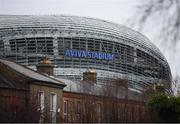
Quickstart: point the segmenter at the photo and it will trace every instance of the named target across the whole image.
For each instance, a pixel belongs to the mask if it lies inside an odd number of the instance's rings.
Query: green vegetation
[[[152,122],[180,122],[180,97],[170,96],[167,95],[162,93],[157,93],[159,94],[156,94],[150,97],[147,103],[147,108],[149,119]]]

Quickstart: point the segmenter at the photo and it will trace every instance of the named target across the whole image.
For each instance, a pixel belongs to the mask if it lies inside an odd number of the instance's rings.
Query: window
[[[68,113],[67,115],[68,111],[67,106],[68,102],[66,101],[64,101],[63,106],[64,118],[64,122],[67,122],[67,118],[68,119],[67,117]]]
[[[51,93],[50,98],[50,111],[56,112],[57,102],[57,95],[53,93]]]
[[[42,123],[44,120],[44,114],[43,116],[44,108],[44,92],[43,91],[39,91],[38,94],[38,109],[40,113],[40,116],[39,123]]]
[[[37,108],[41,111],[45,110],[44,109],[44,92],[43,91],[39,91],[38,94],[38,104],[39,108]]]
[[[96,115],[97,113],[97,118],[98,120],[96,121],[101,122],[101,116],[102,112],[101,114],[102,109],[101,111],[102,107],[101,109],[101,103],[97,103],[97,109],[96,107],[97,111]]]
[[[77,113],[80,113],[80,101],[77,101]]]
[[[101,111],[101,104],[99,102],[97,105],[97,113],[99,113],[100,115]]]
[[[51,117],[51,121],[52,123],[56,123],[56,115],[57,101],[57,94],[53,93],[51,93],[50,96],[50,107]]]
[[[80,122],[80,101],[77,101],[77,109],[76,107],[77,111],[76,109],[77,113],[77,117],[75,118],[77,118],[77,122]]]

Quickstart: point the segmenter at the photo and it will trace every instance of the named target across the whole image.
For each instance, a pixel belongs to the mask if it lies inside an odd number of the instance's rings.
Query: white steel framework
[[[58,77],[66,77],[73,80],[80,80],[83,72],[87,69],[96,69],[98,80],[105,79],[124,78],[128,78],[130,88],[141,90],[152,83],[163,81],[169,93],[171,90],[171,74],[169,66],[166,60],[159,50],[143,35],[129,28],[110,22],[102,20],[84,17],[70,16],[27,16],[5,15],[0,15],[0,56],[4,58],[10,59],[27,66],[33,68],[41,61],[44,56],[50,57],[55,65],[55,75]],[[75,58],[65,57],[64,54],[67,49],[102,52],[113,54],[115,58],[111,61],[86,58]]]

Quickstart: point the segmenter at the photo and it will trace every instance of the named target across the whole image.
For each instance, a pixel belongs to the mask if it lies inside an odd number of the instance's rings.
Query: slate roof
[[[16,86],[15,87],[15,82],[13,82],[7,79],[0,75],[0,87],[7,88],[15,88]]]
[[[21,65],[14,62],[2,59],[0,59],[0,62],[14,70],[23,75],[27,77],[36,81],[44,82],[46,83],[53,84],[57,85],[66,86],[65,83],[57,79],[54,79],[45,75],[38,73],[35,71],[25,67]],[[8,85],[7,82],[8,82],[7,79],[3,79],[3,78],[1,75],[0,78],[0,79],[5,81],[1,81],[5,83]]]

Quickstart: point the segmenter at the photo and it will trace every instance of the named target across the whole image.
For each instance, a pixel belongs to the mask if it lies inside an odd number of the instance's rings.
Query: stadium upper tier
[[[28,15],[21,16],[19,15],[0,15],[0,35],[1,37],[9,35],[12,33],[8,34],[8,33],[12,31],[15,31],[11,34],[13,35],[19,32],[24,31],[27,29],[32,30],[49,30],[63,32],[74,32],[94,34],[115,38],[123,38],[131,39],[129,42],[133,44],[140,45],[144,47],[152,52],[155,52],[157,56],[163,60],[165,60],[165,59],[157,47],[152,44],[147,38],[138,32],[124,26],[107,21],[103,20],[85,17],[71,16],[39,16],[32,15],[34,16]]]

